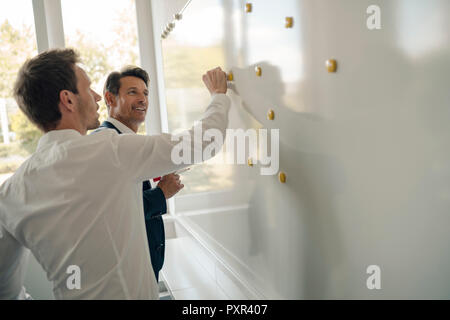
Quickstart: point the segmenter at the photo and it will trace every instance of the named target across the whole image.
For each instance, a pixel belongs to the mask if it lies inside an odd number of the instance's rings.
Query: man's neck
[[[70,129],[78,131],[81,135],[86,135],[87,131],[87,129],[86,128],[82,128],[80,125],[76,125],[72,123],[69,123],[61,121],[58,125],[54,130],[65,130]]]

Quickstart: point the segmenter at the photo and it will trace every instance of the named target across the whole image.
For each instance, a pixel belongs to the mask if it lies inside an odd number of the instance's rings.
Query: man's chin
[[[98,119],[96,120],[95,121],[95,122],[90,125],[89,125],[87,129],[89,130],[93,130],[98,128],[100,125],[100,123]]]
[[[140,115],[140,116],[137,120],[141,122],[144,122],[146,118],[146,113],[142,115]]]

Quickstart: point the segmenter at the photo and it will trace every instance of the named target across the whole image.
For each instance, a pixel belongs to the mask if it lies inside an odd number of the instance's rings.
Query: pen
[[[185,168],[178,171],[174,172],[174,174],[180,174],[185,172],[191,169],[190,168],[190,167],[186,168]],[[156,177],[158,178],[153,178],[153,180],[155,183],[161,180],[162,177]]]

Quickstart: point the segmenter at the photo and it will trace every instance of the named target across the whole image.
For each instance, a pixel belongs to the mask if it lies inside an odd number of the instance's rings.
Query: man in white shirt
[[[158,289],[151,265],[145,230],[142,200],[142,181],[181,169],[189,164],[175,165],[171,158],[172,148],[179,142],[171,140],[171,135],[148,136],[119,134],[112,130],[105,130],[94,135],[85,136],[87,130],[98,127],[98,101],[102,98],[90,88],[90,81],[83,69],[78,66],[78,57],[72,49],[47,51],[26,62],[20,71],[14,89],[16,101],[26,116],[46,134],[40,139],[36,152],[0,187],[0,299],[15,299],[25,296],[22,288],[27,257],[30,250],[42,266],[54,287],[54,294],[57,299],[158,299]],[[202,130],[217,129],[225,136],[230,101],[226,95],[226,74],[217,67],[202,77],[213,97],[201,120]],[[191,154],[207,147],[207,141],[191,146]],[[190,129],[189,134],[194,141],[194,130]]]

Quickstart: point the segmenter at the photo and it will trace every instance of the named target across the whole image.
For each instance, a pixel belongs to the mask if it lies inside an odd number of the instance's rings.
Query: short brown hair
[[[146,86],[148,86],[149,78],[148,73],[143,69],[139,67],[133,66],[127,66],[122,68],[120,72],[115,71],[109,74],[106,81],[104,88],[104,93],[110,92],[116,96],[118,95],[120,88],[120,80],[125,77],[130,76],[139,78],[145,82]]]
[[[14,87],[14,96],[18,105],[28,118],[28,119],[45,132],[55,129],[61,119],[61,113],[59,109],[60,93],[63,90],[68,90],[78,95],[77,84],[77,78],[75,72],[75,64],[79,62],[79,55],[72,49],[53,49],[44,52],[33,58],[25,62],[18,74]]]

